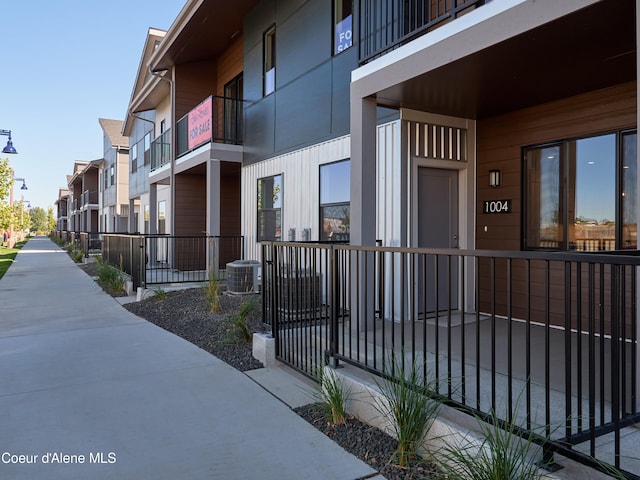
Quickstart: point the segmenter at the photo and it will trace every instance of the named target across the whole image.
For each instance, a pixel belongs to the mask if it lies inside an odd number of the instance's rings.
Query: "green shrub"
[[[422,370],[415,362],[405,365],[404,354],[399,360],[392,355],[387,362],[388,369],[384,378],[376,382],[384,400],[374,400],[374,406],[382,416],[390,420],[398,445],[395,455],[399,466],[408,466],[419,458],[418,450],[422,443],[425,436],[438,413],[439,403],[430,396],[434,386],[433,382],[423,379],[421,374]]]
[[[98,278],[101,284],[111,293],[117,293],[124,290],[125,282],[125,278],[122,271],[112,266],[102,262],[98,267],[97,272]]]
[[[253,298],[248,298],[241,303],[238,314],[231,316],[229,319],[232,328],[232,332],[230,338],[231,341],[248,342],[252,341],[253,333],[249,325],[249,319],[261,312],[261,305]]]
[[[207,285],[204,287],[205,291],[205,297],[210,310],[213,313],[217,313],[220,309],[220,290],[219,292],[220,284],[219,280],[213,271],[210,271],[208,277]]]
[[[80,250],[73,250],[71,255],[72,255],[73,260],[77,263],[81,263],[82,262],[84,257],[84,253]]]
[[[445,447],[433,453],[433,462],[442,470],[447,472],[447,478],[454,480],[531,480],[543,478],[543,472],[535,462],[535,453],[539,447],[533,441],[534,433],[530,433],[522,438],[517,435],[517,427],[515,422],[501,422],[494,410],[491,410],[487,423],[478,418],[481,441],[466,439],[462,441],[454,442],[445,441]]]
[[[315,395],[318,400],[326,409],[334,425],[342,425],[346,423],[347,414],[346,411],[346,405],[351,396],[351,391],[343,386],[334,370],[326,367],[318,367],[316,377],[321,387]]]

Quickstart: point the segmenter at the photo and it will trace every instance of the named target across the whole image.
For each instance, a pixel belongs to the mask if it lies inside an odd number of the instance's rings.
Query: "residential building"
[[[470,407],[486,412],[496,405],[496,376],[515,378],[496,368],[496,356],[513,361],[513,352],[497,352],[496,319],[508,319],[503,334],[511,336],[513,326],[534,325],[545,346],[527,344],[527,375],[516,380],[525,384],[540,371],[549,418],[552,359],[563,365],[558,389],[573,417],[572,403],[581,404],[583,377],[600,392],[597,403],[604,406],[615,396],[637,398],[637,338],[623,333],[617,346],[618,332],[637,332],[635,275],[627,272],[611,288],[603,286],[619,273],[604,256],[595,276],[592,267],[552,263],[553,253],[637,251],[638,185],[637,125],[638,121],[637,48],[638,2],[609,0],[410,0],[381,2],[377,0],[263,0],[228,2],[189,0],[155,49],[146,44],[124,132],[140,123],[133,147],[151,130],[141,124],[167,119],[167,130],[155,131],[160,161],[151,160],[149,176],[149,231],[182,235],[243,235],[246,259],[261,259],[261,241],[348,241],[352,247],[387,247],[349,270],[349,301],[349,325],[341,333],[360,345],[370,341],[357,336],[390,321],[393,332],[418,319],[423,332],[446,310],[449,344],[452,338],[451,311],[460,317],[458,332],[463,357],[448,361],[460,365],[464,382],[466,363],[475,367],[477,404]],[[590,435],[614,430],[603,413],[597,428],[569,427],[560,444],[580,444]],[[465,312],[477,314],[473,356],[465,359]],[[417,266],[407,249],[446,249],[446,260],[434,262],[423,250]],[[492,328],[488,336],[491,349],[480,351],[481,315],[488,312]],[[608,391],[603,368],[620,363],[621,378],[612,367],[611,376],[624,387]],[[491,366],[492,392],[484,398],[479,384],[487,363]],[[635,403],[611,414],[632,424],[638,411]],[[583,365],[583,341],[596,342],[602,342]],[[553,351],[549,338],[557,331],[566,335]],[[479,251],[498,251],[502,256],[480,259]],[[544,357],[545,365],[531,368],[537,352]],[[590,362],[601,364],[598,382]],[[138,192],[130,194],[129,206],[136,206]],[[459,399],[448,398],[466,406],[465,389]],[[330,298],[327,286],[317,297]]]
[[[88,162],[86,161],[78,161],[74,163],[74,170],[72,175],[68,176],[68,191],[65,197],[69,199],[71,207],[71,217],[69,221],[68,230],[76,233],[85,232],[98,232],[99,224],[99,173],[102,163],[102,159]]]
[[[122,133],[123,122],[119,120],[114,120],[99,118],[99,123],[103,131],[103,163],[101,171],[100,190],[101,201],[100,206],[100,232],[127,232],[129,227],[129,141]]]
[[[68,220],[69,202],[69,192],[68,188],[60,188],[58,191],[58,197],[54,203],[55,205],[56,231],[61,232],[67,232],[69,219]]]
[[[126,117],[123,126],[123,135],[129,139],[129,212],[130,212],[128,232],[158,233],[159,227],[163,234],[168,232],[165,223],[150,222],[152,208],[154,218],[157,218],[158,204],[161,212],[165,211],[171,190],[169,185],[163,185],[162,181],[153,183],[153,201],[151,201],[150,173],[168,162],[170,152],[171,117],[170,98],[170,83],[164,72],[155,74],[149,70],[148,63],[151,56],[158,47],[167,32],[150,27],[147,34]]]

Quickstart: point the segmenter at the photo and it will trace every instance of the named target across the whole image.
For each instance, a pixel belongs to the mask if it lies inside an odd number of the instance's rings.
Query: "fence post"
[[[333,369],[338,367],[338,362],[337,358],[339,338],[338,320],[339,312],[339,293],[338,256],[334,245],[331,245],[328,251],[330,258],[329,264],[331,269],[330,276],[330,287],[331,293],[329,297],[330,305],[330,320],[329,324],[330,332],[329,357],[331,360]]]

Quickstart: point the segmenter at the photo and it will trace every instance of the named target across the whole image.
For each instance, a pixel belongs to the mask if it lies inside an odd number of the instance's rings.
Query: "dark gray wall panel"
[[[326,64],[312,71],[278,91],[276,98],[276,140],[275,145],[276,151],[283,151],[288,149],[297,148],[316,141],[329,135],[331,126],[331,102],[330,63]]]
[[[331,26],[331,2],[326,0],[316,0],[307,2],[303,8],[299,9],[285,21],[277,24],[276,37],[276,88],[285,86],[290,82],[329,59],[331,52],[332,31]]]
[[[343,135],[349,133],[350,129],[350,89],[351,71],[357,67],[357,48],[351,47],[333,58],[332,79],[332,133],[336,135]]]
[[[247,163],[251,163],[269,156],[274,152],[274,105],[275,97],[273,94],[254,104],[245,109],[245,159]]]

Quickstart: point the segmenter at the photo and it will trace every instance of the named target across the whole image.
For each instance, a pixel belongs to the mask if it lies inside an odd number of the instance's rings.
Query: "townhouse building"
[[[565,253],[628,253],[637,250],[638,2],[609,0],[331,0],[240,0],[236,2],[189,0],[167,32],[149,32],[124,129],[146,153],[145,138],[151,132],[148,184],[129,194],[129,212],[138,212],[137,231],[178,235],[243,235],[245,258],[261,260],[262,241],[337,241],[378,251],[347,271],[353,304],[339,308],[350,312],[348,332],[374,331],[387,320],[404,328],[424,331],[446,311],[448,342],[460,343],[462,394],[450,400],[466,405],[465,364],[474,365],[476,410],[495,408],[497,376],[513,380],[513,349],[526,351],[521,382],[546,388],[546,419],[551,419],[550,391],[563,392],[567,416],[582,416],[582,389],[594,389],[590,428],[569,426],[557,446],[582,443],[590,435],[594,452],[596,433],[619,432],[620,423],[637,423],[637,324],[635,274],[602,255],[583,265]],[[465,358],[466,311],[476,315],[475,351]],[[490,312],[489,349],[481,351],[481,315]],[[480,379],[487,364],[492,365],[492,393],[482,398]],[[596,424],[593,404],[603,405],[620,401]],[[432,259],[425,253],[407,253],[414,248],[446,250],[446,255]],[[524,343],[511,343],[512,329],[527,327]],[[500,350],[499,339],[508,337],[509,353]],[[552,343],[553,332],[565,332],[562,342]],[[142,164],[138,161],[127,166],[133,176]],[[509,319],[503,332],[495,319]],[[496,357],[510,366],[496,370]],[[323,285],[322,303],[331,297]],[[460,317],[454,330],[451,311]],[[342,353],[352,363],[363,361]],[[556,360],[559,376],[549,366]]]
[[[155,74],[149,70],[148,63],[150,57],[160,44],[166,33],[162,30],[150,28],[147,33],[126,116],[124,121],[122,134],[129,139],[129,211],[130,213],[128,231],[147,234],[166,233],[170,232],[170,226],[166,226],[166,206],[170,199],[169,195],[170,187],[161,181],[153,183],[153,189],[149,188],[151,172],[166,164],[170,155],[171,127],[170,88],[169,80],[162,74]],[[150,221],[152,209],[154,220],[161,211],[161,224]],[[153,190],[153,202],[150,198]]]
[[[123,122],[119,120],[106,119],[100,118],[98,121],[103,131],[103,155],[100,180],[100,209],[99,232],[127,232],[129,227],[129,141],[122,133]]]
[[[56,226],[56,230],[60,232],[64,232],[68,231],[68,223],[69,221],[68,216],[69,190],[66,188],[60,188],[58,191],[58,197],[54,203],[55,207]]]

